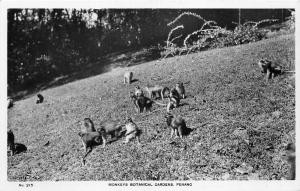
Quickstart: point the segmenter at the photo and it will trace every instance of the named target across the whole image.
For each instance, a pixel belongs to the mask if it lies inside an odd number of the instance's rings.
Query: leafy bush
[[[287,22],[286,22],[290,30],[293,30],[291,31],[295,30],[295,10],[290,10],[291,14],[291,16],[287,17],[288,21],[287,19]]]
[[[227,33],[227,36],[225,36],[219,41],[223,41],[223,45],[226,46],[231,46],[243,44],[247,43],[254,42],[261,40],[266,37],[266,33],[260,30],[259,30],[257,26],[253,26],[246,24],[242,25],[240,25],[235,28],[234,31]]]
[[[179,43],[176,44],[172,42],[182,37],[182,35],[180,35],[171,39],[172,34],[179,29],[184,29],[184,26],[182,25],[177,26],[169,32],[167,42],[163,52],[160,54],[165,58],[170,55],[173,56],[184,53],[188,54],[192,52],[210,49],[214,48],[218,48],[243,44],[247,43],[254,42],[261,40],[266,37],[266,32],[259,29],[259,25],[269,22],[274,22],[278,20],[272,19],[267,19],[256,22],[250,21],[236,27],[233,31],[222,28],[214,21],[208,21],[203,18],[195,13],[185,12],[178,16],[175,20],[167,25],[173,24],[185,15],[193,16],[201,20],[202,24],[201,28],[187,35],[186,36],[183,41],[183,46],[180,46]],[[196,36],[196,38],[191,38],[191,36]]]

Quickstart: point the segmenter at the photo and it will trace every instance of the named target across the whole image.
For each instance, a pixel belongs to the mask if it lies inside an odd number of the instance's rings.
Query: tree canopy
[[[187,10],[181,9],[7,9],[8,33],[8,93],[32,87],[39,83],[50,80],[59,75],[79,70],[84,64],[97,62],[107,54],[119,51],[136,49],[144,47],[155,46],[166,43],[167,37],[171,27],[167,25],[178,15]],[[237,9],[189,9],[189,11],[199,14],[207,19],[214,20],[221,26],[231,28],[233,27],[233,23],[238,21],[239,13]],[[187,34],[199,27],[197,21],[187,17],[181,19],[179,22],[185,25],[185,31]],[[257,19],[268,18],[278,18],[283,14],[282,10],[276,9],[277,10],[260,11],[260,18],[256,12]],[[247,21],[247,15],[243,12],[253,16],[253,11],[249,10],[242,10],[242,20]]]

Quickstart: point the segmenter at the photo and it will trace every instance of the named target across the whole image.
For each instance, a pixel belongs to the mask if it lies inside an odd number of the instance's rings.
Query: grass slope
[[[28,147],[28,151],[8,158],[8,181],[60,180],[176,180],[273,179],[279,179],[286,176],[288,164],[279,157],[287,142],[294,140],[295,130],[295,90],[287,85],[291,82],[287,75],[279,76],[267,84],[255,64],[259,58],[265,56],[280,63],[285,69],[293,70],[295,62],[294,35],[285,35],[251,44],[214,50],[147,63],[129,68],[138,80],[130,85],[122,84],[124,69],[115,69],[111,72],[88,78],[41,92],[45,98],[45,102],[41,104],[35,104],[36,97],[18,101],[13,108],[8,110],[8,127],[14,131],[16,138],[16,142],[24,144]],[[186,82],[187,99],[182,100],[182,106],[172,111],[186,119],[187,126],[194,130],[182,140],[174,138],[170,139],[170,130],[166,125],[163,117],[167,110],[155,105],[152,113],[136,114],[128,95],[136,85],[144,86],[158,84],[173,87],[177,81]],[[131,116],[142,130],[141,145],[135,145],[133,141],[123,146],[123,140],[119,140],[107,145],[107,147],[97,146],[87,158],[87,165],[82,167],[79,159],[83,154],[83,148],[77,133],[80,128],[77,122],[86,117],[91,117],[97,127],[105,120],[115,120],[124,121],[126,116]],[[44,145],[49,141],[49,146]]]

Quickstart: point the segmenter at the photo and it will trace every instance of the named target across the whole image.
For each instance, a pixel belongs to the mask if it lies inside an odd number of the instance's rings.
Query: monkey
[[[124,143],[128,143],[131,139],[136,138],[138,143],[140,143],[139,137],[140,135],[140,131],[136,124],[132,121],[132,118],[128,117],[127,120],[127,122],[125,126],[126,130],[126,135],[125,133],[126,139]]]
[[[150,98],[143,96],[135,96],[131,91],[130,96],[130,98],[133,102],[136,108],[136,111],[139,113],[143,112],[144,110],[146,111],[150,111],[153,104],[154,103],[155,103],[162,106],[167,106],[167,104],[163,104],[150,99]]]
[[[130,94],[130,98],[133,102],[135,106],[137,112],[140,113],[144,111],[144,110],[149,111],[150,111],[150,110],[152,106],[152,101],[148,98],[144,96],[137,96],[132,93]]]
[[[295,163],[295,144],[293,143],[289,143],[286,147],[285,151],[284,158],[290,165],[289,174],[287,179],[290,180],[295,180],[295,172],[296,168]]]
[[[93,121],[89,118],[85,118],[81,123],[81,133],[93,132],[97,131],[96,130],[94,126]],[[95,141],[98,143],[100,143],[100,139],[96,138]]]
[[[171,109],[176,108],[179,106],[179,99],[177,99],[174,97],[168,97],[169,101],[167,105],[167,112],[170,112]]]
[[[180,96],[177,90],[175,89],[177,88],[172,88],[169,94],[169,97],[173,97],[177,99],[180,99]]]
[[[85,159],[87,156],[92,150],[94,145],[95,145],[97,139],[98,141],[102,135],[102,131],[100,128],[99,131],[91,132],[79,132],[78,135],[80,136],[84,149],[85,154],[84,155],[82,159],[82,163],[85,164]]]
[[[124,84],[129,83],[127,84],[131,84],[133,75],[133,72],[131,72],[127,71],[124,75]]]
[[[9,108],[13,107],[14,103],[13,104],[13,99],[8,97],[7,100],[7,104],[8,108]]]
[[[181,117],[180,116],[174,117],[172,114],[168,113],[169,114],[165,116],[167,125],[171,127],[172,128],[171,133],[171,137],[172,139],[174,132],[175,134],[175,136],[178,137],[178,133],[181,140],[183,137],[184,131],[186,131],[186,129],[187,129],[185,120]]]
[[[7,144],[8,150],[10,154],[10,156],[13,156],[15,153],[15,140],[14,142],[15,138],[12,130],[9,130],[7,133]]]
[[[137,86],[135,87],[135,91],[134,95],[137,96],[144,96],[144,94],[142,90],[139,86]]]
[[[152,87],[146,87],[145,89],[148,93],[150,99],[152,99],[154,95],[158,94],[159,96],[159,98],[160,96],[163,101],[165,93],[167,90],[169,93],[169,89],[168,87],[164,87],[159,85],[156,85]]]
[[[107,135],[111,135],[113,137],[119,137],[120,132],[122,129],[120,125],[118,123],[114,122],[106,122],[101,125],[101,127],[96,130],[92,121],[90,118],[85,118],[83,122],[82,123],[81,130],[78,134],[81,138],[84,149],[85,154],[82,159],[82,162],[84,165],[86,156],[92,151],[93,147],[95,144],[99,144],[102,139],[103,149],[106,145],[107,141]]]
[[[175,88],[177,92],[180,97],[180,98],[185,99],[185,89],[183,83],[181,82],[182,83],[177,83],[175,87]]]
[[[259,60],[258,65],[261,70],[261,73],[267,73],[267,70],[270,69],[271,69],[271,68],[273,64],[273,67],[275,66],[274,63],[272,64],[273,63],[269,60],[265,58],[263,58]]]
[[[167,112],[169,113],[171,109],[176,108],[179,106],[180,101],[180,97],[176,89],[174,88],[172,88],[168,97],[169,103],[168,101],[167,108]]]
[[[95,132],[96,130],[92,121],[90,118],[85,118],[81,123],[81,131],[82,133],[91,132]]]
[[[44,97],[40,94],[37,94],[38,100],[37,99],[36,104],[42,103],[44,101]]]
[[[80,132],[77,134],[81,137],[82,143],[84,147],[85,152],[87,152],[88,149],[92,149],[92,147],[93,147],[95,143],[95,139],[102,136],[101,135],[100,129],[99,131],[91,132]]]
[[[268,80],[273,78],[277,76],[277,75],[281,75],[283,73],[282,68],[282,67],[267,59],[261,59],[260,61],[259,59],[258,65],[261,70],[262,73],[266,73],[266,80],[268,83]]]
[[[113,121],[109,121],[101,124],[100,128],[97,129],[97,131],[101,133],[101,137],[103,142],[103,147],[105,147],[107,142],[107,136],[109,135],[112,137],[110,138],[118,139],[120,137],[122,129],[122,125],[121,125],[117,122]]]
[[[287,83],[289,88],[295,89],[295,74],[293,74],[293,75],[288,77],[287,79]]]

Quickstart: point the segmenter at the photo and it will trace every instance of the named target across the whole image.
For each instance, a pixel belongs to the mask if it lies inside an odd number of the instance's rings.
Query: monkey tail
[[[187,126],[185,121],[183,121],[183,129],[186,134],[189,133],[191,133],[189,132],[193,130],[191,128],[190,130]]]
[[[152,100],[152,102],[157,104],[161,106],[167,106],[167,104],[160,103],[156,101]]]
[[[136,132],[137,134],[138,132],[138,130],[134,130],[127,133],[126,131],[125,137],[126,136],[127,136]]]
[[[285,73],[295,73],[295,71],[282,71]]]
[[[84,155],[81,160],[82,164],[85,165],[86,159],[86,158],[88,155],[92,150],[93,149],[89,149]]]

